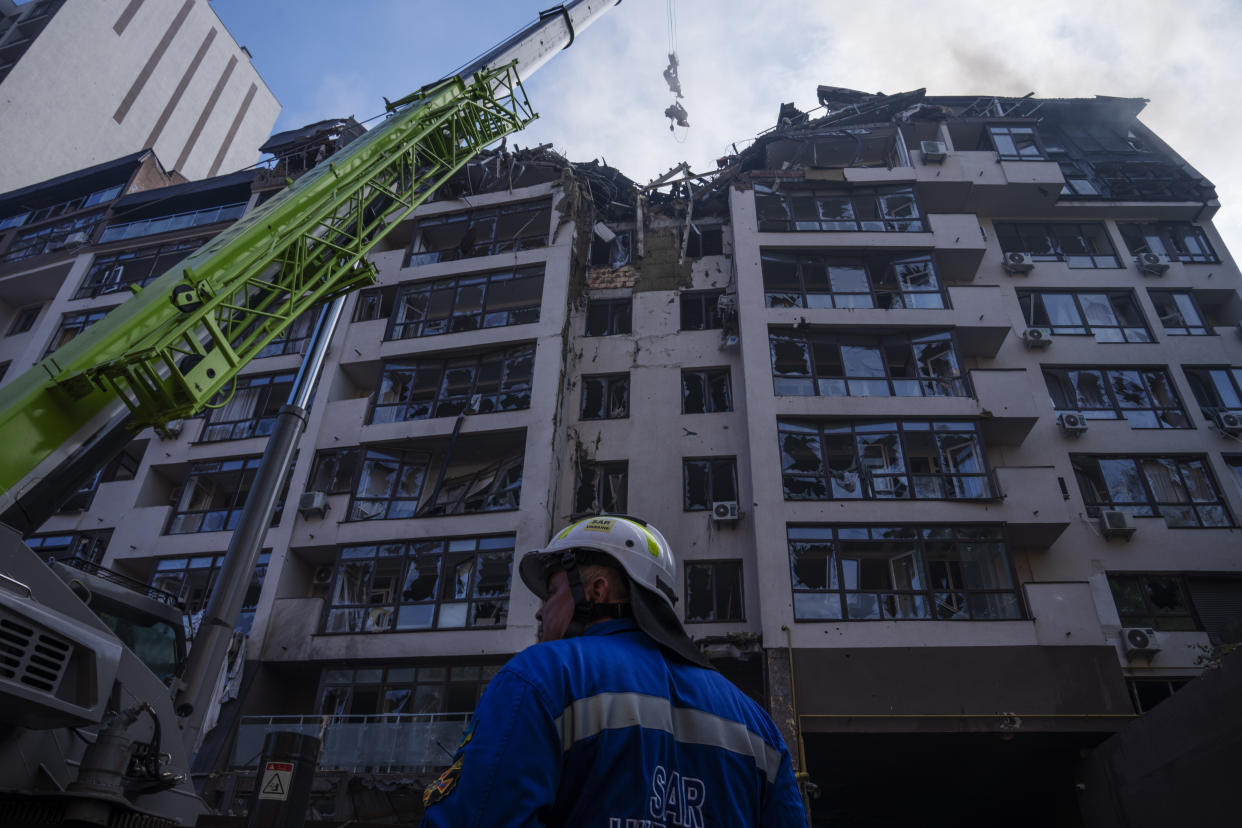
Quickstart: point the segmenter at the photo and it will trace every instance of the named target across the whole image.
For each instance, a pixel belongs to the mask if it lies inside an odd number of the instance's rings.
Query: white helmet
[[[577,521],[558,532],[546,547],[525,554],[519,564],[519,574],[526,586],[541,599],[546,599],[548,577],[557,571],[564,570],[571,573],[571,588],[577,583],[575,594],[575,620],[581,623],[571,630],[579,632],[582,623],[591,619],[594,605],[586,600],[573,569],[579,564],[579,553],[588,553],[582,563],[592,562],[590,553],[602,553],[610,557],[628,576],[631,589],[630,603],[637,626],[658,643],[690,662],[710,668],[711,664],[686,634],[674,609],[676,601],[676,566],[669,543],[657,529],[639,518],[622,515],[600,515]]]

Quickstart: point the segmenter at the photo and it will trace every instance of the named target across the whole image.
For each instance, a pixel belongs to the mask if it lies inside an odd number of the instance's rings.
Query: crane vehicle
[[[535,119],[521,82],[620,0],[575,0],[540,13],[539,19],[454,74],[388,105],[389,117],[214,238],[87,330],[0,390],[0,595],[0,823],[7,825],[65,824],[144,828],[191,824],[207,810],[189,782],[188,763],[201,713],[203,688],[218,672],[259,547],[257,541],[274,501],[345,294],[376,279],[366,253],[482,149]],[[243,367],[297,318],[317,306],[325,307],[312,346],[252,488],[251,502],[233,538],[188,663],[169,688],[152,669],[167,665],[169,649],[136,645],[173,634],[158,610],[143,614],[139,601],[118,615],[116,599],[89,573],[56,573],[20,541],[49,517],[61,501],[143,427],[164,428],[170,421],[195,414],[232,382]],[[133,648],[164,655],[143,662]]]

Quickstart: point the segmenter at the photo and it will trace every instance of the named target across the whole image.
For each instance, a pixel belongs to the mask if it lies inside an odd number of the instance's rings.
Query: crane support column
[[[181,718],[185,744],[194,747],[216,683],[214,679],[223,665],[237,620],[268,529],[294,460],[298,442],[304,432],[311,400],[334,333],[341,318],[346,297],[338,296],[321,310],[306,356],[295,379],[287,404],[280,409],[237,527],[234,532],[189,654],[186,667],[174,697],[175,708]]]

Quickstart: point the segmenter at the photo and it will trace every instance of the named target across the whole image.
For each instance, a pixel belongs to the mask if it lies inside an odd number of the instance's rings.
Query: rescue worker
[[[605,515],[577,521],[558,533],[546,547],[524,555],[519,562],[520,579],[542,600],[540,642],[513,657],[488,685],[449,769],[424,791],[425,826],[598,826],[604,828],[747,826],[805,827],[806,820],[789,753],[768,713],[715,671],[684,631],[674,610],[676,571],[669,544],[655,528],[634,517]]]

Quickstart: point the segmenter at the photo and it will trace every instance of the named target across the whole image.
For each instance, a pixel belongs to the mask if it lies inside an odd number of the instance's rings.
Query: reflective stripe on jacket
[[[455,765],[435,786],[438,800],[428,807],[422,825],[435,827],[560,826],[619,828],[770,826],[802,828],[806,823],[789,753],[768,714],[719,674],[669,657],[627,618],[592,625],[584,636],[532,646],[509,661],[488,686],[455,758]]]

